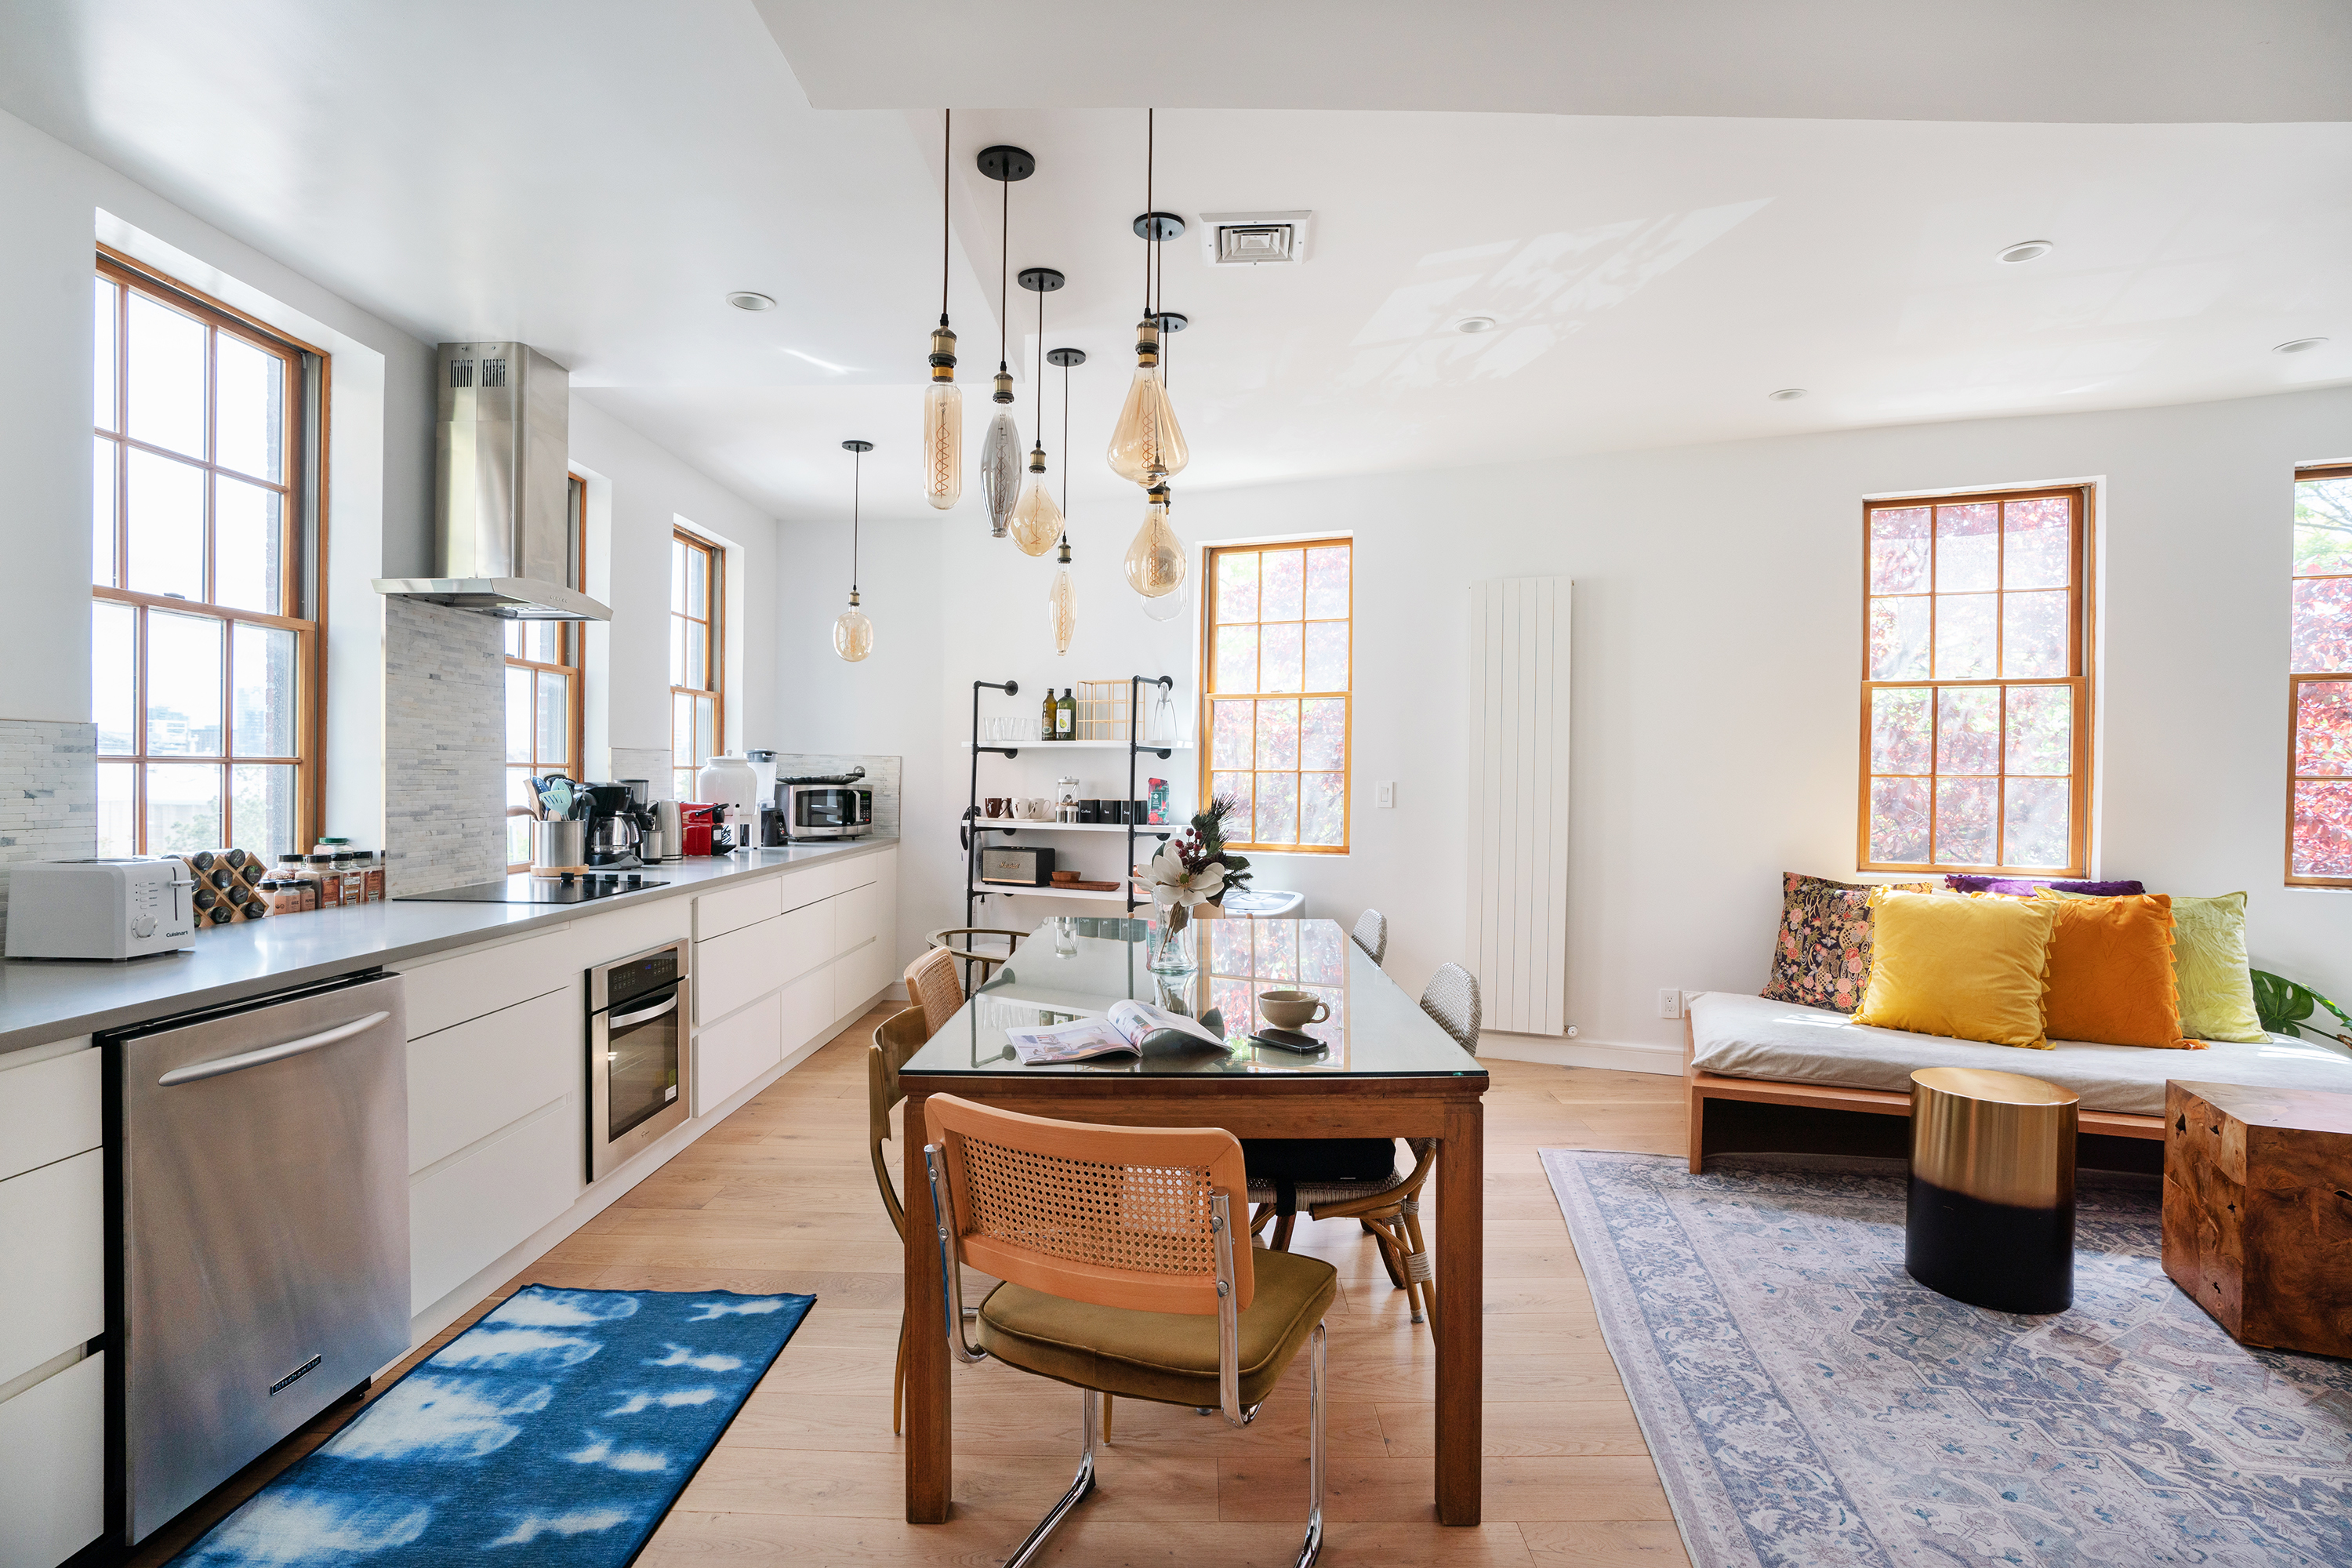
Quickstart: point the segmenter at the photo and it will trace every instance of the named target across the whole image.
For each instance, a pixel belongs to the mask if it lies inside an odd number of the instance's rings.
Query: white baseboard
[[[1684,1070],[1681,1047],[1593,1041],[1483,1030],[1478,1040],[1480,1056],[1559,1066],[1624,1070],[1678,1077]]]
[[[678,1127],[581,1195],[571,1207],[499,1258],[412,1317],[412,1349],[423,1345],[498,1288],[524,1269],[787,1073],[810,1058],[880,1002],[890,1000],[886,990],[840,1018],[722,1102],[714,1111]]]

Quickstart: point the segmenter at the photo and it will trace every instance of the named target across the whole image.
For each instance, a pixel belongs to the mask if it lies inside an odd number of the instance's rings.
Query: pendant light
[[[1028,555],[1039,557],[1054,547],[1056,538],[1064,532],[1064,513],[1056,505],[1045,480],[1046,455],[1042,446],[1043,321],[1045,294],[1064,287],[1064,274],[1050,268],[1025,268],[1018,278],[1024,287],[1038,294],[1037,349],[1039,357],[1035,378],[1036,441],[1029,456],[1029,476],[1010,523],[1010,532],[1016,546]]]
[[[1049,623],[1055,640],[1057,656],[1066,656],[1075,634],[1076,620],[1075,583],[1070,571],[1071,553],[1067,531],[1067,470],[1069,444],[1068,432],[1070,400],[1068,372],[1072,366],[1085,363],[1087,353],[1076,348],[1058,348],[1045,356],[1047,361],[1065,370],[1064,416],[1065,430],[1062,461],[1064,519],[1058,555],[1059,564],[1048,595]]]
[[[1152,110],[1148,110],[1147,200],[1145,212],[1135,220],[1134,230],[1147,241],[1145,305],[1137,330],[1137,367],[1106,454],[1109,467],[1122,478],[1149,488],[1184,468],[1190,454],[1159,372],[1160,314],[1154,293],[1155,260],[1160,242],[1182,235],[1184,225],[1174,214],[1160,213],[1152,205],[1156,139]]]
[[[1167,549],[1171,541],[1180,580],[1172,590],[1140,599],[1144,615],[1148,620],[1163,624],[1180,620],[1187,615],[1190,595],[1189,551],[1181,538],[1174,533],[1169,515],[1173,503],[1164,501],[1160,519],[1165,531],[1151,542],[1158,549]],[[1172,344],[1172,334],[1183,331],[1190,323],[1184,313],[1160,310],[1154,315],[1163,350],[1160,373],[1163,387],[1171,375],[1170,355],[1164,351]],[[1145,531],[1152,532],[1149,516]]]
[[[860,608],[856,579],[863,454],[873,449],[873,443],[851,438],[841,445],[853,454],[853,574],[848,606],[838,616],[832,630],[835,652],[846,662],[863,661],[873,649],[873,624]]]
[[[981,475],[992,537],[1004,538],[1021,489],[1021,458],[1016,424],[1010,409],[1013,397],[1005,352],[1008,300],[1005,279],[1009,273],[1009,191],[1011,183],[1029,177],[1034,171],[1034,160],[1026,151],[1005,144],[984,149],[977,157],[981,173],[1001,184],[1000,289],[1000,364],[994,379],[993,402],[1000,405],[984,438],[980,457]]]
[[[950,209],[951,141],[951,110],[947,110],[943,126],[942,192],[942,297],[938,327],[933,333],[929,361],[931,379],[924,399],[924,449],[926,500],[936,509],[951,509],[960,499],[961,487],[961,438],[963,425],[961,395],[954,381],[956,335],[949,325],[948,297],[950,268]]]
[[[1146,519],[1129,547],[1123,565],[1130,586],[1148,601],[1171,595],[1181,590],[1188,572],[1188,550],[1169,521],[1170,490],[1164,480],[1149,489]]]

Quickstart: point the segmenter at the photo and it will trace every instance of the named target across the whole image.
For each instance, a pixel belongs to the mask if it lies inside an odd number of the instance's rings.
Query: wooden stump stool
[[[2074,1092],[2024,1075],[1969,1068],[1935,1068],[1914,1071],[1905,1267],[1914,1279],[1944,1295],[1977,1306],[2014,1313],[2057,1313],[2072,1305],[2078,1100]]]
[[[2352,1094],[2176,1081],[2167,1083],[2161,1262],[2168,1275],[2240,1343],[2352,1357]]]

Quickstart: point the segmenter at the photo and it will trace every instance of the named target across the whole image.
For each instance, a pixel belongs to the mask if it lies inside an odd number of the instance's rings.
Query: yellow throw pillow
[[[2000,1045],[2047,1050],[2042,1012],[2056,910],[2044,900],[1960,899],[1938,894],[1890,891],[1874,897],[1874,950],[1871,974],[1853,1023]]]

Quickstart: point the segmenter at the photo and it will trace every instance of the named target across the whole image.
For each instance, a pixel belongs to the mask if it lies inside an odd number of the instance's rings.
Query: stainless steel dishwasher
[[[116,1392],[121,1540],[135,1544],[409,1349],[408,1135],[403,981],[393,975],[333,982],[104,1036],[114,1137],[109,1142],[120,1230],[113,1318],[121,1380]]]

